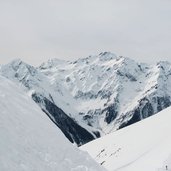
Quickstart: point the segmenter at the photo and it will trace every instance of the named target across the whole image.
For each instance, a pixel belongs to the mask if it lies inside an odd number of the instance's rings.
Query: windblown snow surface
[[[48,118],[34,102],[22,91],[11,82],[4,77],[0,77],[0,171],[102,171],[103,169],[86,153],[81,151],[71,144],[67,140],[61,132]]]
[[[166,165],[168,168],[168,170],[171,170],[171,106],[161,112],[149,118],[115,132],[105,136],[101,138],[91,142],[81,147],[81,150],[88,151],[91,156],[98,162],[110,171],[159,171],[166,170]]]

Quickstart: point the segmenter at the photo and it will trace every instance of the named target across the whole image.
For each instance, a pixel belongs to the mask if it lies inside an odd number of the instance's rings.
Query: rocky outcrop
[[[156,96],[158,97],[152,97],[152,98],[151,102],[149,99],[145,98],[141,100],[138,106],[134,110],[130,112],[125,114],[125,116],[130,116],[131,114],[131,117],[122,123],[119,128],[120,129],[124,127],[128,126],[137,122],[148,117],[153,115],[170,106],[171,106],[171,98],[167,96],[168,97],[160,97]]]
[[[94,139],[95,139],[96,135],[95,133],[93,137],[93,135],[85,129],[83,128],[79,125],[71,118],[63,112],[63,110],[59,108],[53,103],[45,97],[39,94],[32,94],[32,97],[33,99],[41,108],[49,117],[61,130],[64,134],[72,143],[76,143],[79,146],[84,144]]]

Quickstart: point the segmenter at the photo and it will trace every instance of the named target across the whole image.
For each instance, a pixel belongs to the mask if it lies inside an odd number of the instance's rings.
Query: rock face
[[[148,117],[154,114],[155,114],[154,105],[157,106],[157,112],[159,112],[164,109],[170,106],[171,104],[170,97],[153,97],[153,100],[155,101],[150,101],[150,100],[145,98],[140,101],[139,105],[133,112],[131,119],[126,122],[125,121],[122,125],[121,124],[119,128],[124,128],[122,127],[128,126],[139,121]]]
[[[70,61],[64,61],[56,59],[52,59],[35,68],[18,60],[1,67],[0,71],[2,75],[14,81],[24,88],[33,98],[35,93],[46,100],[42,104],[38,103],[44,111],[55,122],[55,118],[63,113],[64,118],[69,118],[76,124],[82,128],[80,132],[76,127],[70,130],[73,125],[70,121],[66,122],[67,127],[71,124],[72,126],[68,128],[70,135],[77,136],[71,140],[71,137],[64,132],[70,141],[80,145],[98,137],[129,125],[155,114],[160,111],[171,105],[171,64],[168,62],[158,62],[157,64],[151,65],[140,63],[125,57],[119,57],[109,52],[105,52],[98,55],[80,59],[72,62]],[[60,127],[61,124],[55,123]],[[50,107],[54,108],[52,111]]]
[[[87,130],[83,128],[79,125],[71,118],[67,115],[59,108],[53,103],[45,97],[40,96],[42,95],[32,94],[32,98],[41,108],[49,117],[61,130],[64,134],[72,143],[76,143],[79,146],[90,141],[94,139],[94,136],[90,134]]]

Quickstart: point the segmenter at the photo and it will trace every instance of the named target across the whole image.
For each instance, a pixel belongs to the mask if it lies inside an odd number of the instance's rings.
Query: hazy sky
[[[144,61],[151,62],[159,60],[167,60],[171,61],[171,0],[0,0],[0,63],[6,63],[15,58],[20,58],[29,63],[36,65],[50,58],[74,59],[100,53],[102,51],[110,51],[115,53],[118,55],[126,56],[144,62]]]

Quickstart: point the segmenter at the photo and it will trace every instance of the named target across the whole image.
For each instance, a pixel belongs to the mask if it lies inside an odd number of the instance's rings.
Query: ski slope
[[[99,139],[93,141],[81,147],[81,149],[88,152],[95,160],[103,165],[107,170],[112,171],[161,171],[166,170],[166,165],[168,168],[168,170],[171,170],[171,107],[168,108],[153,116],[144,120],[115,132],[107,135]]]
[[[70,143],[61,132],[49,119],[33,101],[21,90],[11,82],[5,78],[0,76],[0,171],[100,171],[104,170],[86,153],[81,151],[71,144]]]

